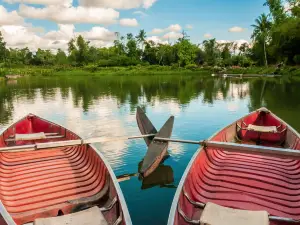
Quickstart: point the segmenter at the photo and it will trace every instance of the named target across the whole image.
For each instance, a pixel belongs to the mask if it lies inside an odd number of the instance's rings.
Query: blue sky
[[[74,24],[74,32],[85,32],[89,31],[94,27],[102,27],[111,32],[119,32],[123,34],[130,32],[137,33],[139,29],[145,29],[148,37],[155,36],[162,40],[167,40],[162,38],[168,32],[179,33],[179,30],[165,29],[172,25],[180,25],[181,28],[186,30],[192,41],[196,43],[201,43],[205,38],[212,37],[218,40],[245,40],[250,41],[250,38],[252,30],[251,25],[260,14],[267,11],[267,8],[263,6],[264,0],[201,0],[109,0],[81,0],[81,2],[69,0],[62,0],[59,2],[72,2],[71,6],[75,9],[80,6],[88,6],[92,8],[109,8],[120,15],[113,18],[115,23],[101,23],[101,18],[99,23],[93,23],[93,21],[99,21],[98,18],[89,22],[82,23],[79,21],[72,21],[69,17],[68,24]],[[19,26],[19,20],[24,19],[22,26],[25,24],[35,27],[40,27],[44,28],[44,34],[51,31],[59,31],[58,24],[64,24],[64,20],[60,20],[59,15],[53,20],[50,12],[46,17],[39,15],[38,9],[40,9],[52,7],[52,13],[60,11],[53,8],[56,7],[63,7],[58,5],[51,5],[54,0],[24,0],[22,5],[27,7],[23,11],[19,9],[21,0],[0,0],[0,6],[6,10],[6,14],[0,15],[0,30],[2,26],[2,32],[6,28],[6,39],[9,35],[6,26],[10,25]],[[120,25],[119,21],[125,18],[137,20],[135,26]],[[164,32],[156,34],[150,32],[155,28],[160,29],[164,29]],[[10,17],[15,10],[20,18]],[[110,3],[114,1],[123,2],[122,6]],[[229,32],[229,29],[234,27],[241,28],[234,30],[240,32]],[[135,1],[137,4],[131,7],[126,3]],[[11,18],[18,19],[17,23],[11,23]],[[147,15],[135,14],[136,10],[144,13]],[[187,24],[192,25],[193,29],[186,29]],[[151,2],[147,6],[143,5],[146,1]],[[85,14],[84,18],[88,18],[90,14]],[[33,8],[33,11],[29,11],[29,7]],[[43,34],[39,34],[39,37],[43,37]],[[101,13],[95,16],[101,16]]]

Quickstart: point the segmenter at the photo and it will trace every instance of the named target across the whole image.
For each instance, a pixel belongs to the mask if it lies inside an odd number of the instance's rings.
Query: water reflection
[[[143,190],[155,187],[156,186],[160,187],[161,188],[175,188],[176,190],[176,186],[174,184],[174,173],[172,167],[168,165],[164,165],[163,162],[162,162],[154,172],[148,176],[149,177],[143,178],[139,177],[139,179],[142,183],[141,189]],[[138,166],[138,171],[139,171],[142,165],[143,161],[141,161]],[[166,160],[168,157],[165,158],[165,159]]]
[[[176,117],[172,136],[175,138],[197,140],[206,139],[218,130],[249,112],[263,106],[267,107],[300,132],[300,122],[298,118],[300,110],[300,79],[230,79],[190,76],[157,76],[119,77],[60,77],[39,79],[35,78],[21,79],[16,82],[0,82],[0,130],[30,112],[63,125],[85,138],[96,136],[114,136],[135,135],[139,134],[135,119],[135,112],[138,105],[143,107],[156,127],[161,127],[172,113]],[[157,224],[166,224],[171,203],[177,186],[188,163],[198,146],[175,143],[171,143],[169,151],[170,157],[159,168],[153,176],[146,180],[142,181],[135,177],[121,184],[134,224],[140,224],[151,225],[155,216]],[[145,155],[147,148],[143,140],[134,140],[130,142],[122,141],[95,145],[109,161],[117,175],[132,173],[137,173],[138,165]]]

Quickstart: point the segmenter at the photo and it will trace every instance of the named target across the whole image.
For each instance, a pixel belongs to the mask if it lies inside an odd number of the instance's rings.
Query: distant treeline
[[[260,15],[255,21],[252,37],[253,42],[250,47],[247,43],[238,46],[235,42],[222,43],[218,43],[216,39],[206,40],[199,44],[192,43],[186,33],[182,31],[182,37],[177,40],[174,44],[161,44],[150,41],[146,41],[147,35],[144,30],[140,30],[137,37],[130,33],[125,37],[118,34],[113,46],[109,47],[97,48],[93,46],[81,36],[69,41],[67,54],[59,48],[55,54],[49,50],[38,49],[34,54],[28,48],[18,49],[7,48],[6,44],[0,31],[0,63],[4,67],[11,67],[15,65],[23,65],[50,66],[55,65],[82,66],[90,64],[96,67],[132,66],[137,65],[156,65],[191,68],[198,67],[199,65],[224,67],[225,66],[235,66],[248,67],[252,65],[261,66],[280,63],[291,65],[300,65],[300,0],[287,0],[288,4],[288,8],[284,6],[281,0],[268,0],[265,4],[269,9],[270,13]]]

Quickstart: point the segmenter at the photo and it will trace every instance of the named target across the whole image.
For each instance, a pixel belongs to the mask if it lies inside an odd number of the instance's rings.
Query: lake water
[[[138,135],[139,131],[135,119],[135,113],[137,105],[143,107],[158,130],[171,115],[175,115],[175,121],[173,133],[174,138],[195,140],[206,139],[221,128],[248,113],[262,106],[266,107],[293,126],[296,130],[300,131],[300,80],[288,79],[225,79],[185,76],[157,76],[120,77],[97,77],[38,78],[23,79],[16,81],[0,81],[0,130],[14,121],[29,113],[33,113],[52,121],[63,125],[84,137]],[[198,146],[176,143],[171,143],[169,149],[170,156],[149,179],[142,181],[135,177],[120,183],[123,192],[134,224],[153,225],[166,224],[172,200],[177,186],[186,166],[196,150]],[[143,140],[135,140],[133,141],[122,141],[96,145],[109,161],[116,175],[138,172],[138,166],[145,154],[147,149]]]

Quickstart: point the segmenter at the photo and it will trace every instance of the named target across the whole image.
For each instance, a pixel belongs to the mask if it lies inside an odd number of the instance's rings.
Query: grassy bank
[[[279,70],[275,66],[265,67],[232,68],[201,67],[194,66],[190,66],[185,68],[181,68],[168,66],[140,66],[118,67],[106,67],[87,66],[83,67],[31,67],[9,68],[0,68],[0,78],[7,74],[15,74],[27,76],[80,76],[84,75],[91,76],[115,76],[158,75],[190,75],[209,76],[213,73],[221,73],[244,74],[278,74],[286,76],[300,76],[300,67],[285,67]]]
[[[226,70],[226,73],[239,74],[276,74],[286,76],[300,76],[300,67],[289,67],[287,66],[280,69],[278,69],[274,66],[269,66],[271,67],[258,67],[240,68],[231,68]]]
[[[103,76],[119,76],[152,75],[183,75],[187,74],[210,75],[211,73],[211,69],[199,68],[177,68],[166,66],[140,66],[118,67],[104,67],[86,66],[84,67],[53,67],[55,68],[47,67],[33,67],[11,68],[4,68],[0,69],[0,76],[3,76],[7,74],[18,74],[26,76],[74,76],[78,75]]]

